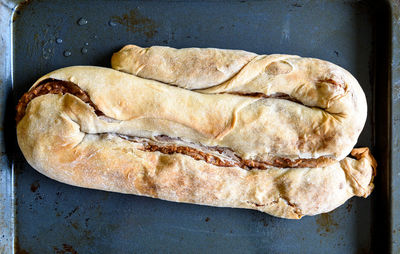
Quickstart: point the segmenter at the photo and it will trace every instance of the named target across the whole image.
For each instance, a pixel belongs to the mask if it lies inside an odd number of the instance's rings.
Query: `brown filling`
[[[325,82],[328,83],[332,84],[332,85],[340,88],[346,90],[347,88],[345,83],[340,81],[339,82],[331,78],[327,78],[329,79],[321,79],[317,82],[321,83]]]
[[[249,160],[243,159],[234,153],[231,149],[224,147],[217,147],[198,145],[200,147],[204,150],[213,151],[230,158],[226,160],[215,155],[189,146],[182,146],[174,144],[166,144],[161,142],[157,142],[144,138],[136,139],[138,138],[124,135],[117,135],[121,138],[134,142],[143,144],[143,151],[155,152],[156,151],[166,154],[170,154],[179,153],[190,156],[196,160],[203,160],[213,165],[225,167],[232,167],[234,166],[246,169],[267,169],[271,167],[288,168],[299,168],[310,167],[310,168],[326,166],[333,163],[335,160],[325,157],[321,157],[314,159],[299,159],[291,160],[286,158],[276,157],[269,161],[265,161]],[[172,142],[177,140],[182,141],[180,138],[172,138],[163,135],[154,137],[159,141],[168,142]]]
[[[133,142],[142,143],[144,151],[153,152],[157,151],[166,154],[180,153],[191,157],[196,160],[203,160],[213,165],[225,167],[232,167],[234,166],[246,169],[250,169],[254,168],[261,169],[266,169],[270,167],[290,168],[311,167],[319,167],[331,164],[335,160],[325,157],[321,157],[314,159],[299,159],[291,160],[286,158],[276,157],[269,161],[246,160],[236,155],[231,149],[223,147],[214,147],[198,145],[202,150],[187,146],[182,146],[174,144],[166,144],[165,142],[177,140],[182,141],[178,138],[171,138],[167,136],[156,136],[157,141],[152,141],[148,139],[132,137],[124,135],[118,135],[119,137]],[[25,114],[27,105],[30,101],[39,96],[47,94],[64,94],[69,93],[77,97],[94,108],[95,112],[98,116],[104,115],[91,100],[87,93],[74,83],[67,81],[63,81],[52,79],[47,79],[42,81],[22,96],[17,105],[16,110],[17,111],[16,118],[17,123],[22,119]],[[248,96],[270,97],[295,100],[287,95],[281,94],[270,96],[266,96],[260,93],[250,94],[235,93]],[[211,153],[216,152],[229,158],[229,160],[224,159]],[[209,153],[201,150],[210,151]]]
[[[49,94],[63,94],[68,93],[73,95],[77,97],[94,108],[97,115],[104,115],[90,99],[87,93],[78,86],[72,82],[67,81],[63,81],[52,79],[45,79],[39,83],[34,87],[23,95],[19,101],[16,107],[16,121],[17,123],[22,119],[25,114],[26,108],[28,103],[35,98],[42,95]]]
[[[298,103],[299,104],[304,105],[302,102],[294,98],[287,94],[283,93],[276,93],[271,95],[267,95],[263,93],[256,92],[252,93],[234,92],[228,92],[228,94],[238,95],[242,96],[246,96],[260,98],[274,98],[287,100]]]

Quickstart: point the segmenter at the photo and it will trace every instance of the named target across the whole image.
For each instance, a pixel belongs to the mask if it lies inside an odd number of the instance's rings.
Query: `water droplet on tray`
[[[85,42],[84,45],[87,46],[90,44],[87,42]]]
[[[44,59],[48,59],[52,57],[53,53],[52,55],[52,50],[50,49],[43,49],[42,52],[42,56]]]
[[[60,44],[64,41],[60,38],[57,38],[56,41],[57,44]]]
[[[71,56],[72,55],[71,51],[67,50],[66,49],[63,53],[64,56],[67,57]]]
[[[82,48],[81,51],[82,54],[86,54],[88,52],[87,48]]]
[[[114,27],[118,24],[112,20],[111,20],[107,23],[111,26]]]
[[[53,48],[52,49],[51,44],[52,40],[48,40],[50,41],[45,42],[42,48],[42,57],[45,59],[49,59],[54,55]]]
[[[83,17],[81,18],[77,21],[78,25],[82,26],[87,24],[89,22],[84,18]]]

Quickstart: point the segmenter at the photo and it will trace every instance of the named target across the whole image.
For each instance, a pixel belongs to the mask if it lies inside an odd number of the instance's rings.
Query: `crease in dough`
[[[178,138],[173,138],[166,136],[162,138],[156,133],[151,132],[143,128],[137,128],[137,124],[142,124],[137,120],[144,120],[143,124],[147,126],[152,119],[135,119],[135,121],[116,121],[102,115],[97,115],[95,110],[91,107],[90,103],[85,102],[73,95],[66,93],[62,98],[63,111],[69,115],[72,121],[78,124],[81,131],[88,134],[100,134],[113,133],[125,139],[148,144],[142,149],[148,151],[158,151],[169,154],[177,152],[189,155],[197,160],[205,160],[209,163],[219,166],[236,166],[248,169],[256,168],[263,169],[267,169],[273,166],[280,167],[302,167],[323,166],[334,162],[333,158],[325,157],[309,160],[305,159],[289,160],[282,157],[273,157],[268,160],[250,160],[241,158],[236,152],[227,147],[215,146],[207,146]],[[46,100],[37,96],[35,99],[42,100]],[[127,134],[126,130],[130,130]],[[139,129],[139,131],[134,130]]]
[[[299,168],[295,169],[277,168],[247,171],[237,167],[218,167],[202,161],[195,161],[191,157],[180,154],[167,155],[157,152],[144,152],[139,150],[137,144],[112,135],[85,134],[73,119],[77,116],[66,110],[65,98],[76,98],[72,95],[48,94],[36,98],[29,103],[26,114],[30,117],[23,117],[17,126],[18,142],[25,157],[30,164],[41,173],[53,179],[76,186],[154,197],[166,200],[224,207],[233,207],[253,209],[268,213],[275,216],[299,220],[303,216],[328,212],[340,205],[353,196],[368,196],[372,189],[372,182],[376,166],[367,148],[354,152],[356,159],[348,158],[322,168]]]
[[[308,107],[322,109],[338,121],[332,128],[346,130],[341,132],[346,135],[347,141],[342,140],[335,144],[342,152],[339,156],[338,152],[329,154],[340,160],[350,153],[351,149],[355,145],[365,123],[367,114],[367,107],[365,95],[357,81],[349,72],[338,66],[329,62],[313,58],[303,58],[298,56],[278,54],[266,55],[258,55],[248,52],[252,56],[250,60],[244,52],[216,49],[210,49],[206,51],[196,48],[176,49],[168,47],[153,46],[145,50],[135,45],[127,45],[119,51],[114,53],[111,62],[112,68],[128,73],[132,73],[144,78],[148,78],[186,89],[192,89],[199,93],[214,94],[229,93],[270,97],[277,94],[284,94]],[[229,72],[229,79],[223,81],[217,77],[217,73],[212,69],[198,67],[198,65],[207,66],[212,65],[216,62],[229,64],[242,58],[241,69]],[[329,155],[325,152],[321,153],[296,149],[297,154],[308,154],[313,158],[323,155]],[[147,65],[146,72],[135,72],[136,65]],[[215,54],[226,53],[235,58],[215,58]],[[200,82],[197,77],[202,75],[207,78],[208,82]],[[193,58],[200,59],[194,64],[189,64]],[[172,70],[166,75],[163,70]],[[186,62],[185,66],[180,66],[180,62]],[[286,129],[286,125],[281,128]]]
[[[210,86],[217,85],[231,78],[242,68],[254,58],[256,54],[240,50],[216,50],[212,48],[194,48],[177,50],[173,48],[167,47],[154,46],[149,48],[143,48],[133,45],[127,45],[119,52],[113,55],[111,62],[113,68],[145,78],[155,80],[189,89],[198,89],[205,85]],[[159,70],[154,73],[154,69]],[[189,75],[190,79],[186,79]],[[134,54],[135,58],[131,57]]]
[[[36,82],[33,86],[48,78],[73,82],[86,92],[97,108],[107,116],[124,123],[109,125],[104,132],[113,132],[110,126],[130,136],[129,132],[146,132],[173,137],[178,137],[208,146],[219,146],[228,147],[237,152],[243,159],[256,160],[269,160],[275,157],[282,157],[290,160],[301,159],[315,159],[321,157],[330,157],[337,160],[345,157],[351,150],[362,128],[349,130],[349,121],[345,120],[337,121],[329,121],[330,125],[323,135],[334,137],[329,140],[318,134],[318,125],[324,123],[327,117],[338,118],[333,116],[329,116],[319,109],[306,107],[294,102],[275,98],[257,98],[228,94],[203,94],[153,81],[140,78],[105,68],[86,66],[75,66],[57,70],[44,76]],[[306,142],[321,143],[320,147],[304,146],[298,146],[304,137],[308,137]],[[92,128],[96,129],[101,128],[94,121]],[[308,127],[310,123],[314,124],[313,128]]]
[[[43,80],[52,79],[62,82],[71,82],[79,88],[76,93],[56,92],[36,97],[28,103],[25,114],[17,124],[18,143],[29,164],[44,175],[65,183],[82,187],[147,196],[173,201],[216,206],[255,209],[278,217],[294,219],[331,211],[353,196],[367,197],[372,192],[376,163],[367,148],[352,149],[353,158],[345,157],[354,146],[365,122],[366,112],[365,95],[354,77],[340,67],[322,60],[286,55],[258,55],[243,51],[192,48],[179,50],[166,47],[153,47],[145,49],[135,46],[127,46],[113,56],[112,67],[141,77],[104,68],[85,66],[68,67],[49,73],[37,81],[30,91]],[[221,159],[233,160],[237,153],[244,160],[272,160],[280,155],[285,160],[316,160],[327,157],[332,160],[328,163],[296,168],[272,167],[265,169],[254,167],[250,170],[237,166],[218,164],[210,154]],[[155,150],[150,152],[143,148],[154,143],[172,145],[171,153]],[[190,148],[211,153],[192,157]]]

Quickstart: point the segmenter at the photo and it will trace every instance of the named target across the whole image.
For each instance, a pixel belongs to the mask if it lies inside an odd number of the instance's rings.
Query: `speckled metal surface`
[[[391,130],[392,137],[391,142],[391,168],[389,180],[390,180],[390,199],[391,215],[390,219],[391,231],[391,242],[390,244],[392,253],[400,253],[400,1],[392,1],[391,5],[392,13],[392,36],[391,59],[390,68],[391,66],[391,73],[390,80],[392,85],[391,88],[391,119],[392,123]]]
[[[322,253],[366,253],[389,250],[398,254],[400,244],[399,189],[400,173],[399,169],[400,121],[400,93],[399,36],[398,1],[268,1],[169,1],[152,0],[148,1],[94,1],[90,0],[72,1],[26,1],[18,5],[18,1],[0,0],[1,46],[6,49],[0,52],[0,114],[1,124],[0,219],[0,252],[10,253],[15,244],[15,251],[22,253],[182,253]],[[349,70],[360,82],[368,98],[369,116],[358,145],[372,147],[379,164],[376,190],[369,199],[354,198],[332,212],[296,221],[280,219],[258,212],[241,209],[218,208],[169,202],[142,197],[78,188],[56,182],[38,173],[26,163],[15,141],[15,126],[13,120],[13,105],[37,78],[52,70],[69,65],[90,65],[109,66],[111,54],[129,42],[143,46],[164,45],[176,47],[210,47],[243,49],[259,53],[282,53],[321,58],[335,63]],[[390,23],[393,27],[393,46],[390,40]]]
[[[12,104],[12,101],[10,101],[12,89],[11,70],[12,61],[11,40],[11,18],[13,9],[17,2],[13,1],[0,1],[0,34],[1,38],[0,43],[0,125],[0,253],[13,253],[15,220],[14,219],[14,180],[12,158],[13,149],[12,145],[6,147],[6,141],[10,141],[5,136],[6,129],[9,129],[13,127],[8,127],[7,119],[9,115],[7,111],[8,109],[7,105]]]

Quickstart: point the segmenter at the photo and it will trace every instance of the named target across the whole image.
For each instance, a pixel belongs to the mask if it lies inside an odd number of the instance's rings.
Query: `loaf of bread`
[[[365,123],[367,112],[367,105],[364,93],[357,81],[350,73],[338,66],[323,60],[287,55],[258,55],[244,51],[194,48],[178,49],[157,46],[148,48],[143,48],[129,44],[113,55],[111,63],[113,68],[134,75],[205,94],[234,94],[244,98],[250,98],[254,100],[241,109],[236,123],[224,131],[214,126],[212,128],[222,133],[219,145],[231,147],[246,158],[265,160],[276,157],[290,159],[321,159],[324,165],[325,159],[341,160],[348,155],[356,143]],[[226,143],[232,136],[236,145]],[[238,137],[239,132],[247,138]],[[317,166],[305,164],[300,166]]]
[[[356,80],[346,71],[337,66],[321,60],[282,55],[259,56],[243,51],[208,49],[187,49],[179,50],[163,47],[140,48],[136,46],[127,46],[113,56],[112,65],[116,70],[90,66],[76,66],[59,69],[40,78],[20,100],[17,106],[17,139],[22,152],[31,166],[50,178],[76,186],[148,196],[172,201],[217,206],[255,209],[278,217],[298,219],[305,215],[313,215],[330,211],[355,195],[366,197],[372,192],[376,163],[367,147],[352,150],[364,125],[366,116],[366,102],[364,94]],[[345,157],[351,152],[353,158]]]

